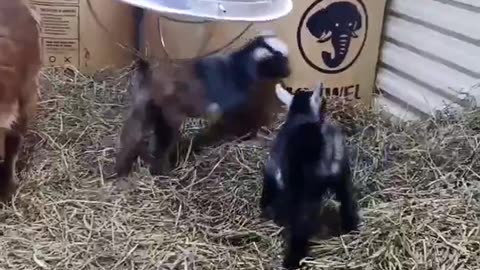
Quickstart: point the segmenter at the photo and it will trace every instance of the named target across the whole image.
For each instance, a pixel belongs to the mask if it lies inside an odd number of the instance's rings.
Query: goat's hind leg
[[[167,121],[163,113],[162,112],[161,108],[154,108],[152,112],[152,120],[154,133],[150,140],[150,144],[152,149],[153,156],[150,163],[150,173],[153,175],[157,175],[166,173],[171,170],[174,157],[173,158],[175,143],[179,136],[179,132],[178,128],[171,126]]]
[[[357,230],[360,220],[358,213],[358,205],[353,193],[353,184],[351,176],[351,170],[349,166],[347,166],[342,176],[336,184],[335,189],[337,199],[341,202],[340,211],[342,222],[342,228],[344,232],[348,233],[348,232]]]
[[[0,164],[0,200],[5,201],[9,199],[11,195],[16,189],[18,187],[18,183],[15,174],[15,167],[17,159],[19,153],[21,148],[22,138],[21,134],[11,130],[2,129],[0,132],[2,135],[0,139],[2,139],[0,143],[4,144],[2,160]]]
[[[144,135],[146,126],[145,112],[141,112],[145,108],[134,108],[126,120],[121,132],[120,139],[120,148],[118,153],[116,159],[115,169],[118,177],[124,177],[128,175],[135,160],[138,156],[142,147],[142,142]]]
[[[304,202],[300,202],[293,205],[293,207],[289,209],[289,222],[287,239],[287,246],[283,262],[283,266],[288,269],[295,269],[300,267],[300,262],[304,257],[308,255],[309,247],[309,241],[316,229],[317,221],[317,215],[320,209],[314,204],[309,204]]]

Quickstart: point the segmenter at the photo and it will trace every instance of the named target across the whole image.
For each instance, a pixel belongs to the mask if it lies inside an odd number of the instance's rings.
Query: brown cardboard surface
[[[351,101],[361,101],[370,107],[372,98],[383,23],[386,0],[302,0],[294,2],[293,11],[287,16],[272,22],[255,24],[251,29],[226,51],[242,45],[259,31],[265,29],[274,29],[289,46],[293,72],[291,76],[285,83],[293,91],[300,89],[311,89],[319,82],[323,82],[326,88],[325,95],[340,95]],[[180,23],[161,19],[166,47],[171,56],[181,58],[196,56],[201,46],[206,33],[211,30],[213,35],[206,49],[207,52],[217,49],[230,41],[246,27],[249,23],[231,22],[222,22],[206,24],[196,24]],[[158,15],[147,13],[145,26],[148,55],[158,57],[165,57],[161,49],[158,27]],[[328,66],[322,55],[328,60],[327,52],[335,59],[334,41],[338,51],[347,50],[345,60],[332,63]],[[336,24],[343,29],[350,27],[356,31],[350,31],[349,45],[344,48],[337,47],[340,42],[346,42],[344,34],[333,28]],[[314,36],[307,26],[309,19],[316,23],[312,23],[312,29],[318,37]],[[322,37],[320,27],[324,28],[323,37],[331,37],[318,42]]]
[[[110,33],[106,33],[97,23],[88,8],[86,0],[30,0],[31,5],[40,15],[42,22],[42,41],[45,66],[54,66],[73,65],[83,72],[89,74],[101,69],[110,67],[121,68],[131,63],[133,56],[115,43],[117,41],[130,46],[134,45],[134,27],[133,12],[131,7],[114,0],[91,0],[92,5],[104,25],[108,28]]]
[[[294,71],[292,75],[286,83],[294,91],[301,88],[310,88],[320,81],[323,81],[326,88],[326,94],[340,95],[351,101],[360,101],[370,106],[372,98],[385,8],[386,0],[312,0],[310,1],[296,1],[292,13],[287,17],[276,22],[276,29],[279,33],[290,45],[292,64]],[[342,51],[346,52],[344,60],[336,63],[335,57]],[[342,43],[348,45],[342,47]]]

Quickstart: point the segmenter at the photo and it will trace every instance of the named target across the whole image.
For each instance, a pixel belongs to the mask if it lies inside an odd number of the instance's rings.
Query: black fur
[[[16,189],[17,185],[14,174],[16,173],[15,169],[17,156],[22,144],[22,138],[21,134],[16,131],[11,130],[6,133],[5,142],[5,155],[4,160],[0,161],[0,199],[4,200],[9,197],[10,193]]]
[[[347,153],[343,153],[343,158],[340,164],[339,174],[324,176],[318,175],[319,162],[326,159],[323,155],[325,147],[333,143],[322,129],[322,125],[332,125],[323,118],[324,112],[319,109],[318,114],[313,112],[309,103],[311,92],[301,92],[296,93],[290,106],[286,122],[278,134],[272,147],[269,159],[264,169],[263,187],[260,205],[263,217],[272,218],[279,226],[285,226],[287,230],[287,246],[283,263],[286,268],[291,269],[298,267],[301,259],[308,254],[308,242],[315,232],[319,224],[318,216],[322,205],[322,199],[328,190],[334,191],[337,198],[341,203],[342,228],[344,232],[356,230],[359,222],[356,202],[353,196],[350,166]],[[281,172],[282,188],[275,178],[277,169]]]
[[[208,96],[210,100],[218,104],[224,113],[232,113],[241,110],[244,105],[247,104],[256,83],[263,80],[280,79],[288,77],[291,71],[289,65],[289,61],[288,57],[283,55],[279,52],[273,50],[265,41],[266,36],[259,36],[252,40],[239,50],[225,56],[213,56],[200,59],[196,65],[197,75],[204,81]],[[265,48],[271,52],[273,56],[257,61],[253,57],[253,52],[259,48]]]

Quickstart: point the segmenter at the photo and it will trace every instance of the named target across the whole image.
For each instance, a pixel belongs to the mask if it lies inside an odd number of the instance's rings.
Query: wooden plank
[[[428,53],[469,70],[475,73],[480,77],[480,47],[430,29],[425,27],[402,19],[397,17],[390,16],[387,20],[385,26],[385,35],[390,38],[409,45],[413,46],[418,49]]]

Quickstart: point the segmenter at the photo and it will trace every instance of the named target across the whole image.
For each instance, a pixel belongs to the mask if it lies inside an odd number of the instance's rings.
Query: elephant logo
[[[361,0],[316,0],[313,4],[308,7],[301,18],[297,33],[297,43],[303,58],[313,68],[321,72],[329,74],[339,73],[347,69],[356,61],[364,46],[367,37],[368,25],[368,16],[365,6]]]

